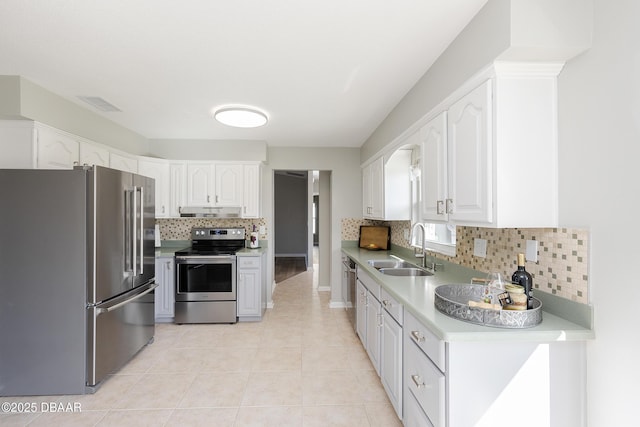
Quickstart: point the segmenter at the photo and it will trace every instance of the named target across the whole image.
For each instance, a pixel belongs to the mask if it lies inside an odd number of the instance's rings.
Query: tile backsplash
[[[589,302],[588,291],[588,259],[589,235],[587,230],[568,228],[525,228],[500,229],[458,226],[456,230],[457,240],[456,257],[434,254],[436,258],[444,259],[483,272],[497,271],[509,277],[517,268],[516,258],[518,253],[525,253],[525,240],[536,240],[538,244],[538,261],[534,263],[527,260],[525,267],[533,277],[534,291],[548,292],[567,299],[585,304]],[[409,248],[409,243],[404,237],[404,231],[410,229],[410,221],[391,221],[387,222],[367,220],[356,218],[342,219],[342,240],[359,240],[359,225],[387,225],[391,227],[391,244]],[[481,258],[473,255],[474,238],[487,239],[487,258]]]
[[[266,227],[266,222],[264,218],[250,219],[226,218],[227,219],[204,218],[170,218],[168,219],[158,218],[155,223],[159,225],[161,238],[163,240],[191,240],[190,232],[193,227],[244,227],[247,233],[251,232],[254,225],[258,231],[261,225]],[[259,237],[261,239],[266,239],[266,234]]]

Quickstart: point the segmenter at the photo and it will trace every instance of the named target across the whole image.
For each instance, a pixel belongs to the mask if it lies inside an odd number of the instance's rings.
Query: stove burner
[[[233,255],[245,246],[245,228],[208,228],[198,227],[192,229],[191,233],[192,239],[192,246],[176,252],[176,256],[200,256]]]

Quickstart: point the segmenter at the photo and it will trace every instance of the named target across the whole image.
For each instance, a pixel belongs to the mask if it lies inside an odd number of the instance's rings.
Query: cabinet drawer
[[[409,391],[404,398],[404,404],[403,423],[404,427],[433,427],[433,425],[428,418],[424,413],[416,399]]]
[[[370,275],[360,268],[357,268],[357,277],[362,283],[370,292],[377,300],[380,300],[380,289],[381,289],[380,285],[376,282],[374,280]]]
[[[404,380],[405,386],[416,399],[433,425],[437,427],[445,426],[445,376],[418,347],[415,343],[408,342],[405,348],[405,368]]]
[[[260,257],[256,257],[252,256],[250,257],[244,256],[240,256],[238,257],[237,258],[237,267],[240,268],[259,268],[260,266]]]
[[[411,313],[407,312],[404,316],[404,330],[408,341],[415,343],[433,362],[442,372],[445,372],[445,343],[437,338],[431,331],[420,323]]]
[[[403,306],[392,296],[383,288],[380,288],[380,301],[384,309],[402,326],[403,324]]]

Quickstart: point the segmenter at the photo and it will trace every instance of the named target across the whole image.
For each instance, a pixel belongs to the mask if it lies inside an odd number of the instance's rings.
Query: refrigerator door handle
[[[115,310],[149,293],[155,289],[160,285],[154,282],[148,285],[149,287],[143,291],[125,300],[111,306],[107,307],[96,307],[96,315],[107,313]]]
[[[144,260],[144,223],[144,188],[145,187],[141,186],[136,188],[140,195],[140,203],[138,204],[139,220],[140,220],[139,225],[139,254],[138,258],[139,266],[139,274],[141,275],[143,274]]]
[[[138,250],[137,245],[137,215],[138,211],[137,194],[137,187],[134,187],[131,193],[132,201],[132,208],[130,213],[132,221],[132,231],[131,242],[133,250],[132,251],[132,263],[133,275],[134,277],[138,274],[137,269],[138,266],[137,261],[138,258],[137,255]]]

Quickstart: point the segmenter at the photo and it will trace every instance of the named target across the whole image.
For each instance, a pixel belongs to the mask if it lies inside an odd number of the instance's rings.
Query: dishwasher
[[[357,300],[355,296],[356,292],[356,265],[354,261],[346,256],[342,256],[342,268],[343,272],[342,277],[342,295],[349,320],[355,332],[356,330],[356,308]]]

